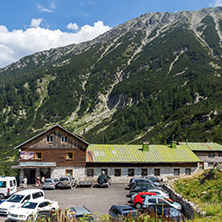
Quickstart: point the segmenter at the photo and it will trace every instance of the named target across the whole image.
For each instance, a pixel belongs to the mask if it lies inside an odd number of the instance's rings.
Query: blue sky
[[[16,61],[24,56],[40,51],[80,42],[90,40],[116,26],[129,20],[148,12],[174,12],[187,10],[192,11],[207,7],[222,6],[222,0],[1,0],[0,5],[0,68],[4,67],[9,64]]]

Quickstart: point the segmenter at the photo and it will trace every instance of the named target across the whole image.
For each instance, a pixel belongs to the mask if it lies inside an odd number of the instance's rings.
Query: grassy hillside
[[[206,170],[202,172],[197,175],[184,179],[177,180],[174,185],[175,191],[179,193],[186,199],[198,205],[200,209],[206,213],[204,218],[197,218],[193,221],[197,222],[212,221],[218,222],[222,221],[222,170],[218,169],[214,169],[212,170]]]

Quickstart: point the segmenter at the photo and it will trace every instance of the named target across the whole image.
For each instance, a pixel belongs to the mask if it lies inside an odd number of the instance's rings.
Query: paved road
[[[63,211],[67,208],[74,206],[84,206],[88,208],[91,212],[95,214],[95,213],[108,214],[108,211],[112,204],[127,204],[129,200],[129,197],[127,197],[129,190],[127,190],[127,184],[113,184],[108,188],[82,188],[64,189],[48,190],[44,190],[45,194],[45,198],[58,201],[60,207]],[[7,217],[0,216],[0,222],[7,221]],[[33,188],[32,186],[28,188]]]

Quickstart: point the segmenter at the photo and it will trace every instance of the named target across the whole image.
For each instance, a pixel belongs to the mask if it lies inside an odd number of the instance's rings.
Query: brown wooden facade
[[[69,172],[75,173],[74,169],[82,168],[86,168],[86,150],[89,144],[80,137],[66,130],[60,126],[57,125],[41,133],[20,145],[14,148],[19,150],[19,164],[15,168],[20,168],[20,181],[26,176],[29,183],[36,183],[36,176],[44,177],[53,177],[57,170],[60,170],[61,175],[65,175]]]
[[[20,162],[56,162],[57,167],[61,166],[66,167],[66,166],[79,167],[79,166],[86,167],[86,150],[88,145],[85,141],[78,137],[66,131],[60,126],[56,125],[56,126],[41,134],[30,140],[24,144],[20,145],[21,146],[15,147],[20,149],[20,158]],[[25,152],[34,152],[34,159],[21,159],[21,153]],[[67,154],[73,154],[73,157],[67,159]],[[62,141],[62,137],[67,139],[66,143]],[[40,154],[40,158],[37,158],[36,154]],[[50,137],[50,142],[46,139]]]

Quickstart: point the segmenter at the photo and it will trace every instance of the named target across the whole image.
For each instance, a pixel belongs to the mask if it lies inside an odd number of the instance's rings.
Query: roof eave
[[[89,145],[89,143],[85,141],[75,134],[72,133],[60,126],[60,125],[57,124],[52,127],[42,132],[26,141],[15,147],[13,148],[16,149],[17,149],[31,141],[40,136],[44,134],[52,129],[56,127],[60,127],[59,128],[64,130],[64,131],[77,138],[87,145]]]

